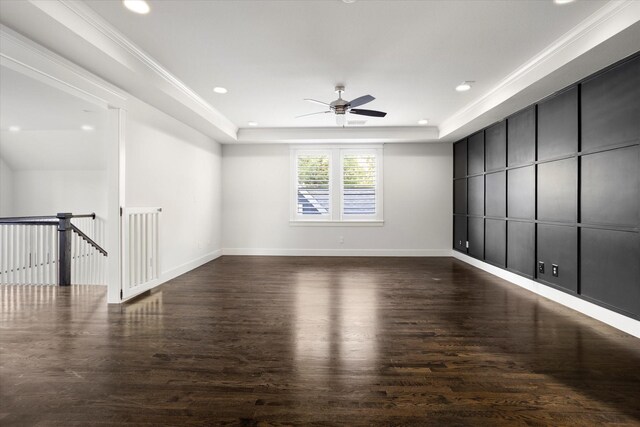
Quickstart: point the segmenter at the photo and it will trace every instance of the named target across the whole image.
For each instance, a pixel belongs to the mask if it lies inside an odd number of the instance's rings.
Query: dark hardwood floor
[[[527,292],[452,258],[325,258],[223,257],[176,279],[132,303],[108,308],[104,287],[78,286],[69,287],[1,286],[0,373],[0,424],[4,426],[145,425],[346,425],[503,425],[507,426],[568,425],[640,425],[640,340]]]

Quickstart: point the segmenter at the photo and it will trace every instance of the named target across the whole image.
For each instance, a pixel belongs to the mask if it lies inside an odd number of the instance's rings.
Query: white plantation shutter
[[[375,216],[377,212],[377,161],[375,152],[350,152],[345,150],[342,157],[342,212],[345,218],[359,216]]]
[[[293,225],[305,224],[312,225],[329,225],[337,223],[382,226],[383,222],[383,149],[382,145],[375,144],[364,146],[323,146],[292,148],[290,152],[291,172],[291,196],[290,219]]]
[[[296,185],[297,215],[308,216],[326,216],[330,215],[331,196],[330,169],[330,153],[320,151],[315,152],[299,153],[296,158],[296,173],[297,183]]]

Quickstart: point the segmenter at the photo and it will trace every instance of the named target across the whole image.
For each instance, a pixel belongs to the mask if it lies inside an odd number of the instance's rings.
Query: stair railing
[[[104,283],[104,263],[102,257],[107,257],[107,252],[83,231],[70,221],[74,218],[90,218],[95,221],[95,213],[78,215],[70,213],[59,213],[55,216],[41,216],[0,218],[0,284],[57,284],[61,286],[69,286],[72,282],[72,271],[75,272],[75,284]]]

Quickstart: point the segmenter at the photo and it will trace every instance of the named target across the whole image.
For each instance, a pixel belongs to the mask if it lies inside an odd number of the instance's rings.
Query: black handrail
[[[90,217],[95,220],[96,214],[94,213],[90,213],[92,214],[82,214],[72,215],[71,218],[85,218]]]
[[[59,260],[58,279],[59,286],[69,286],[71,283],[71,233],[75,232],[103,255],[107,257],[107,252],[84,233],[71,223],[71,218],[86,218],[90,217],[95,220],[95,213],[87,214],[58,213],[54,216],[9,217],[5,218],[0,218],[0,224],[21,225],[56,225],[58,233],[58,256]]]
[[[13,217],[0,217],[0,224],[22,224],[29,223],[29,224],[37,222],[39,223],[43,220],[51,220],[51,222],[57,224],[61,214],[46,216],[35,216]],[[96,215],[95,213],[85,214],[78,214],[64,213],[67,217],[72,218],[86,218],[90,217],[95,220]],[[45,221],[45,225],[48,225]]]
[[[0,218],[0,224],[13,225],[58,225],[59,221],[56,219],[49,220],[47,219],[37,220],[22,219],[18,221],[14,221],[13,218]]]
[[[99,252],[103,255],[106,256],[108,255],[106,250],[105,250],[83,232],[74,225],[72,223],[71,226],[72,230],[76,233]]]

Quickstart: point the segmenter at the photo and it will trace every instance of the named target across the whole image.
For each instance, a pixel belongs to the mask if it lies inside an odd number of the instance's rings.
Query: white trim
[[[302,152],[307,150],[312,152],[318,150],[350,149],[355,150],[364,150],[362,151],[370,150],[383,149],[385,144],[358,144],[355,149],[352,145],[339,144],[331,143],[332,144],[318,143],[313,144],[290,144],[290,150],[296,150]]]
[[[305,249],[253,248],[223,248],[223,255],[249,256],[338,256],[361,257],[451,257],[451,249]]]
[[[167,282],[192,270],[216,259],[222,256],[223,251],[221,248],[201,257],[183,264],[170,270],[163,272],[155,285],[154,289],[158,290],[158,287]],[[142,291],[132,295],[127,298],[122,300],[121,302],[125,302],[145,292],[150,289],[146,289]]]
[[[371,146],[371,144],[398,143],[409,143],[440,142],[438,128],[434,126],[381,126],[365,127],[326,127],[322,128],[312,127],[302,128],[298,127],[292,128],[239,128],[237,143],[280,143],[313,146],[320,144],[356,144],[364,146]]]
[[[158,212],[162,212],[162,208],[160,207],[128,207],[126,208],[125,208],[127,213],[131,214],[144,213],[148,213],[154,211]]]
[[[529,291],[586,315],[636,337],[640,338],[640,321],[625,316],[553,288],[516,274],[494,266],[458,252],[452,251],[453,257],[510,282]]]
[[[107,303],[121,303],[122,282],[124,284],[122,257],[126,250],[122,238],[122,224],[121,207],[124,206],[126,185],[125,181],[126,177],[125,129],[126,123],[126,111],[120,108],[109,110],[109,133],[107,146],[109,151],[108,188],[107,250],[110,255],[107,257],[108,267],[108,290]]]
[[[640,1],[628,0],[612,0],[519,67],[499,82],[496,86],[443,121],[439,128],[439,138],[443,138],[468,124],[482,115],[490,111],[536,82],[547,76],[640,20]]]
[[[350,220],[334,221],[328,220],[324,221],[320,220],[290,220],[289,225],[292,226],[308,226],[313,227],[317,226],[334,227],[380,227],[384,226],[384,220]]]
[[[223,254],[223,249],[218,249],[214,251],[188,262],[182,264],[169,270],[162,272],[159,280],[161,284],[173,279],[222,256]]]
[[[0,24],[0,64],[64,91],[103,108],[112,107],[124,107],[129,95],[112,85],[75,64],[41,46],[7,27]]]

